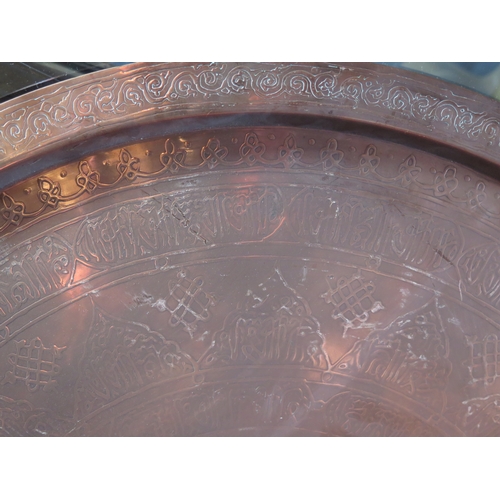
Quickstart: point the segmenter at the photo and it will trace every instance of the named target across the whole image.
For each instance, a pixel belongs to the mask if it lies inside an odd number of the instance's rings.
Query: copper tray
[[[286,64],[137,64],[118,69],[106,70],[36,91],[0,105],[0,433],[4,435],[93,436],[287,435],[378,436],[500,435],[500,181],[500,106],[496,101],[434,79],[377,65]]]

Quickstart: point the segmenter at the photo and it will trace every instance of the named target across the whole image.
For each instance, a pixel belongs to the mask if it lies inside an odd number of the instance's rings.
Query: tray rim
[[[344,119],[400,132],[439,143],[443,146],[474,155],[479,159],[498,164],[500,160],[500,102],[471,90],[430,76],[372,63],[136,63],[100,71],[48,86],[0,104],[0,172],[35,158],[45,156],[75,140],[88,140],[103,134],[119,132],[130,126],[131,121],[138,124],[154,124],[166,120],[200,116],[263,112]]]

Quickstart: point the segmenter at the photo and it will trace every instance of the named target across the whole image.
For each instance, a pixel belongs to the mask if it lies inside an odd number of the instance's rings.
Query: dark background
[[[126,63],[103,63],[95,62],[73,63],[62,62],[60,63],[33,63],[18,62],[14,63],[0,63],[0,103],[7,100],[37,89],[60,81],[72,78],[95,71],[125,64]]]

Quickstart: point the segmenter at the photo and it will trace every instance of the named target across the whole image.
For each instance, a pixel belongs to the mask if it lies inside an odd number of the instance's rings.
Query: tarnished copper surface
[[[426,78],[375,66],[247,65],[218,66],[137,65],[93,75],[25,96],[26,109],[38,103],[48,117],[60,114],[56,125],[18,115],[28,128],[19,127],[16,147],[8,115],[21,101],[0,106],[4,175],[0,203],[0,433],[4,435],[94,436],[181,435],[461,436],[500,435],[500,228],[500,183],[495,180],[500,159],[496,120],[498,104],[457,87],[437,92],[445,84]],[[80,110],[89,95],[102,96],[86,107],[100,117],[92,125],[81,119],[62,125],[69,109]],[[62,94],[67,97],[58,111],[51,107]],[[146,109],[145,87],[155,104]]]

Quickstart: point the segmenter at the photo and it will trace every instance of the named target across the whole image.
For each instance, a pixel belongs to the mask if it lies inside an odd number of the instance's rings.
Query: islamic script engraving
[[[500,395],[494,394],[487,397],[479,398],[474,398],[463,403],[467,408],[465,423],[467,435],[474,436],[500,437]]]
[[[157,195],[139,202],[124,204],[102,211],[94,217],[89,218],[82,222],[76,236],[75,251],[79,260],[87,265],[98,268],[105,268],[117,263],[163,253],[174,248],[201,247],[228,237],[233,241],[239,241],[242,236],[264,238],[274,233],[281,225],[284,219],[284,204],[282,192],[277,186],[256,184],[252,186],[243,186],[231,189],[208,189],[203,192],[188,193],[184,192]]]
[[[52,412],[46,409],[36,408],[29,402],[24,400],[17,400],[0,395],[0,436],[16,436],[20,437],[27,436],[56,436],[64,434],[69,429],[71,423],[69,419],[62,419]]]
[[[326,405],[325,417],[329,435],[348,436],[392,437],[415,436],[435,436],[437,430],[414,416],[397,410],[371,397],[357,395],[350,392],[342,392],[331,399]]]
[[[182,351],[176,342],[167,340],[159,333],[152,331],[145,325],[119,320],[96,308],[94,313],[94,317],[81,366],[80,376],[76,388],[77,414],[84,415],[131,391],[136,391],[156,381],[172,379],[196,371],[195,363],[190,356]]]
[[[274,432],[279,432],[281,426],[285,434],[288,424],[302,425],[309,412],[314,406],[314,401],[310,391],[306,384],[298,382],[247,381],[239,384],[216,384],[207,388],[181,392],[177,395],[164,398],[147,406],[147,410],[140,408],[134,409],[117,418],[109,434],[123,436],[132,435],[153,436],[190,436],[226,433],[232,434],[241,430],[258,432],[260,428],[274,427]]]
[[[452,365],[449,359],[449,345],[436,302],[433,300],[426,305],[399,318],[383,330],[374,330],[366,339],[356,342],[352,349],[336,362],[332,370],[360,379],[365,379],[394,389],[423,402],[440,412],[446,403],[445,391],[451,371]]]
[[[212,366],[222,366],[236,364],[297,364],[315,368],[326,369],[329,365],[329,359],[324,349],[325,340],[318,321],[312,314],[308,304],[285,280],[277,267],[272,276],[263,282],[256,292],[249,290],[245,299],[235,312],[227,316],[222,330],[216,333],[212,345],[200,361],[200,368],[206,369]]]
[[[64,288],[69,284],[74,268],[74,264],[72,248],[63,238],[54,234],[27,243],[15,249],[5,258],[0,266],[0,321],[7,319],[16,312],[26,309],[42,299]],[[0,346],[9,341],[8,330],[3,330],[4,335],[0,334]]]

